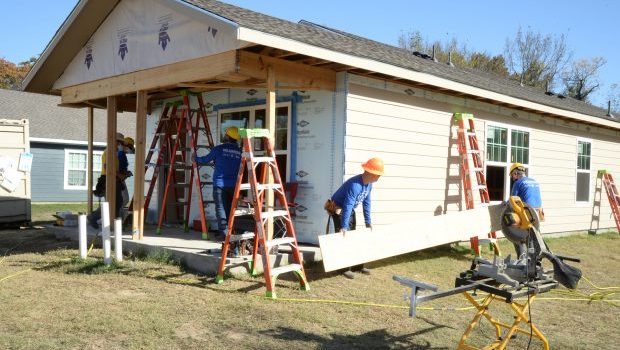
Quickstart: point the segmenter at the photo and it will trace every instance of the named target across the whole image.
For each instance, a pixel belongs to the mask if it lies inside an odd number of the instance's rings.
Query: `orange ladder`
[[[189,221],[191,209],[194,181],[198,194],[198,207],[201,224],[202,238],[207,240],[208,236],[207,225],[204,207],[207,203],[203,197],[202,189],[208,182],[200,181],[200,168],[191,155],[196,154],[197,148],[204,147],[208,149],[213,149],[213,142],[204,104],[201,93],[193,93],[188,90],[181,90],[180,93],[183,98],[182,104],[173,106],[176,113],[171,115],[171,119],[176,127],[175,134],[171,134],[171,129],[159,130],[152,144],[157,143],[155,139],[163,133],[167,141],[161,147],[171,150],[168,164],[162,164],[163,153],[160,149],[157,166],[167,166],[167,174],[156,233],[161,235],[161,228],[165,215],[170,186],[176,194],[177,187],[184,188],[185,197],[181,199],[176,196],[175,208],[183,207],[183,223],[185,232],[189,231]],[[205,133],[208,141],[208,145],[198,146],[198,136],[201,131]],[[196,96],[199,104],[199,109],[190,109],[190,95]],[[181,183],[176,181],[178,171],[183,172],[185,181]],[[155,185],[152,179],[147,196],[149,202]],[[185,144],[190,143],[188,148]],[[154,174],[158,173],[156,168]],[[176,115],[180,110],[180,115]]]
[[[475,205],[474,198],[474,191],[478,190],[480,197],[481,206],[485,207],[489,205],[490,199],[486,181],[485,170],[475,128],[474,117],[472,114],[462,113],[455,113],[454,116],[458,126],[458,140],[457,145],[459,153],[461,157],[461,165],[460,170],[463,186],[466,205],[467,210],[474,209]],[[489,243],[496,254],[500,255],[499,248],[496,242],[496,232],[493,231],[488,234],[488,239],[481,240],[476,236],[470,238],[470,244],[472,249],[478,257],[480,254],[480,243]],[[472,185],[475,179],[476,185]]]
[[[614,181],[612,174],[605,170],[599,170],[599,176],[602,175],[604,187],[605,187],[607,195],[615,222],[619,234],[620,232],[620,193],[617,188]]]
[[[256,275],[257,254],[261,254],[268,298],[276,298],[275,287],[275,281],[280,274],[292,272],[298,277],[302,291],[310,289],[303,266],[302,256],[299,249],[292,219],[290,214],[283,184],[276,160],[273,143],[268,130],[264,129],[240,129],[239,133],[243,141],[243,152],[231,209],[231,216],[228,223],[228,232],[224,241],[216,282],[219,284],[223,283],[226,260],[231,242],[250,238],[254,238],[254,243],[251,267],[251,274]],[[236,235],[233,230],[234,226],[235,216],[246,214],[241,210],[237,211],[238,203],[240,199],[240,191],[249,191],[250,201],[248,211],[253,214],[255,225],[254,231]],[[293,264],[276,267],[271,267],[270,254],[271,248],[281,245],[290,245],[292,249]],[[286,227],[286,236],[268,240],[266,230],[267,220],[276,217],[281,217]],[[263,202],[266,190],[273,190],[276,198],[283,208],[268,208]],[[262,140],[264,156],[256,157],[252,148],[253,138]],[[273,184],[259,182],[258,179],[265,180],[270,169],[274,180]],[[247,171],[248,183],[243,183],[244,171]],[[257,167],[262,164],[261,169]]]

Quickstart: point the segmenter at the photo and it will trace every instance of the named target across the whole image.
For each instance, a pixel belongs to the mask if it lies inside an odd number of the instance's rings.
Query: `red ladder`
[[[228,231],[223,245],[221,258],[216,283],[223,283],[226,260],[231,242],[250,238],[254,238],[254,244],[251,268],[252,275],[256,275],[256,268],[257,254],[261,255],[267,291],[266,296],[270,298],[276,298],[275,287],[275,281],[280,274],[292,272],[299,278],[301,290],[309,290],[309,286],[303,266],[303,260],[298,245],[292,219],[290,214],[283,184],[277,164],[272,140],[269,135],[269,131],[265,129],[240,129],[239,133],[243,141],[243,152],[231,209],[231,216],[228,223]],[[240,199],[240,191],[248,190],[251,199],[249,212],[253,213],[255,224],[255,231],[236,235],[233,231],[235,216],[246,214],[241,210],[237,211],[238,203]],[[290,245],[292,249],[293,264],[272,268],[269,253],[272,248],[281,245]],[[268,240],[265,228],[269,218],[281,217],[286,227],[286,233],[285,237]],[[265,190],[273,190],[276,198],[283,207],[269,211],[263,211],[266,207],[263,202]],[[252,148],[252,138],[262,139],[264,156],[255,157]],[[258,179],[266,180],[270,169],[274,179],[274,184],[259,183]],[[245,169],[247,172],[249,183],[242,183]],[[261,169],[256,168],[262,163]]]
[[[614,181],[612,174],[605,170],[599,170],[599,175],[602,175],[604,187],[605,187],[607,195],[615,222],[619,234],[620,232],[620,193],[617,188]]]
[[[208,145],[202,146],[209,149],[213,149],[213,142],[204,104],[201,93],[193,93],[188,90],[179,91],[183,99],[183,104],[173,106],[180,115],[176,116],[172,114],[171,120],[176,121],[176,133],[172,135],[170,129],[160,131],[155,137],[156,139],[163,132],[167,141],[163,146],[170,150],[170,155],[168,165],[162,164],[163,153],[160,149],[157,166],[168,166],[167,174],[156,233],[160,234],[165,214],[169,190],[171,186],[176,194],[177,187],[185,188],[185,196],[181,200],[176,195],[175,208],[184,208],[183,217],[184,230],[189,232],[189,219],[190,215],[194,182],[198,193],[198,206],[201,223],[202,239],[208,239],[206,216],[204,206],[208,203],[204,201],[202,190],[207,183],[200,180],[200,168],[191,155],[195,154],[199,147],[197,143],[199,132],[202,131],[207,135]],[[190,109],[190,95],[196,96],[199,104],[199,109]],[[178,171],[183,171],[185,182],[181,183],[176,181]],[[147,197],[149,201],[154,187],[154,181],[151,180]],[[189,141],[189,148],[184,144]],[[157,143],[155,139],[152,144]],[[158,173],[156,168],[154,174]],[[187,172],[189,169],[189,177]]]
[[[481,206],[485,207],[489,205],[490,199],[486,181],[485,170],[475,128],[474,117],[472,114],[460,113],[455,113],[454,116],[458,126],[458,140],[457,144],[459,153],[461,157],[461,165],[460,170],[462,179],[467,210],[474,209],[474,191],[478,190],[480,197]],[[489,239],[483,241],[488,241],[496,254],[499,254],[499,247],[496,243],[496,232],[493,231],[488,234]],[[479,237],[475,236],[470,238],[470,244],[472,249],[476,255],[480,255],[480,243]],[[472,185],[475,179],[476,185]]]

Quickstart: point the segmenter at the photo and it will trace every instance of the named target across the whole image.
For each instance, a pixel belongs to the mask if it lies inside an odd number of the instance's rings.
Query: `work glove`
[[[345,229],[341,229],[340,231],[343,235],[344,238],[346,235],[346,230]]]
[[[366,228],[369,228],[372,232],[372,224],[368,223],[365,224]]]

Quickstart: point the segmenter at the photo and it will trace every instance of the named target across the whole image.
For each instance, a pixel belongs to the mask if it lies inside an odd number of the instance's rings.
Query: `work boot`
[[[370,269],[363,267],[359,270],[362,274],[369,275],[371,275],[371,273]]]
[[[343,273],[343,274],[346,278],[350,279],[354,279],[355,277],[354,273],[350,270],[348,270]]]

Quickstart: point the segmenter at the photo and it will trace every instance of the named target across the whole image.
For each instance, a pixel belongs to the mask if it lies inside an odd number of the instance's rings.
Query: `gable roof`
[[[87,109],[70,108],[58,106],[61,97],[11,90],[0,89],[0,119],[29,119],[29,125],[30,138],[36,138],[79,141],[87,141],[88,130],[87,115]],[[106,142],[106,135],[107,115],[105,110],[94,109],[94,142]],[[118,113],[117,120],[117,130],[127,136],[135,137],[135,113]]]
[[[234,22],[240,26],[282,37],[288,38],[311,45],[355,56],[362,57],[414,71],[426,73],[439,77],[528,101],[585,114],[616,122],[620,122],[617,118],[608,117],[606,110],[581,101],[570,98],[561,98],[556,95],[548,95],[540,89],[521,85],[517,82],[497,75],[477,70],[452,67],[446,64],[415,56],[409,51],[338,30],[304,21],[295,23],[217,1],[209,0],[182,0]]]
[[[501,105],[514,107],[605,126],[620,130],[620,118],[609,117],[606,110],[571,98],[561,98],[555,95],[547,95],[539,89],[521,86],[516,82],[485,72],[469,69],[463,69],[415,56],[403,49],[337,30],[307,22],[295,23],[213,0],[169,0],[185,3],[199,11],[206,11],[238,25],[238,41],[272,47],[326,60],[331,59],[342,67],[374,71],[380,79],[384,77],[419,85],[457,95],[481,100]],[[120,0],[97,1],[91,0],[80,0],[63,25],[52,40],[25,80],[25,90],[35,92],[50,93],[54,82]]]

